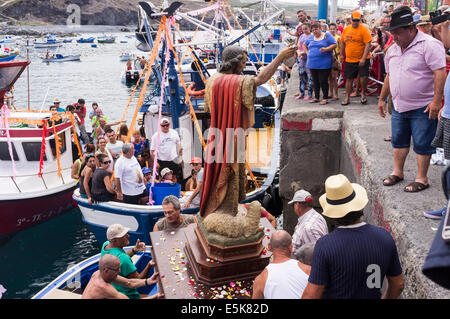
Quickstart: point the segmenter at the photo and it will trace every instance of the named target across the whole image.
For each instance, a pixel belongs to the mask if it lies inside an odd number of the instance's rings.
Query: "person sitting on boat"
[[[120,262],[120,270],[119,275],[131,279],[142,279],[147,278],[151,267],[155,265],[155,264],[152,260],[148,262],[143,271],[139,273],[131,258],[134,255],[138,252],[145,251],[146,244],[138,239],[135,246],[130,250],[126,251],[122,248],[129,245],[129,233],[128,235],[129,228],[123,226],[119,224],[114,224],[109,226],[106,233],[107,240],[103,245],[101,251],[101,255],[110,254],[119,258]],[[137,289],[130,289],[123,286],[112,283],[116,290],[124,294],[131,299],[140,299],[141,297]]]
[[[125,203],[138,205],[142,199],[147,199],[146,188],[144,181],[144,177],[141,170],[140,164],[134,156],[134,145],[131,143],[124,143],[122,150],[122,154],[116,162],[114,168],[117,191],[117,199],[121,200]]]
[[[161,170],[161,183],[176,183],[176,178],[173,174],[173,171],[166,167]]]
[[[180,213],[181,209],[180,201],[177,197],[173,195],[169,195],[164,198],[162,202],[163,211],[165,217],[158,220],[158,221],[154,226],[153,231],[160,231],[168,229],[175,229],[185,227],[190,224],[196,222],[196,218],[194,215],[182,214]]]
[[[158,281],[157,276],[160,274],[156,272],[150,278],[140,279],[129,279],[118,275],[120,271],[120,261],[117,256],[109,254],[105,254],[100,259],[98,264],[99,270],[93,273],[82,295],[82,299],[129,299],[126,295],[116,290],[112,284],[113,282],[118,285],[131,289],[135,289],[141,287],[157,283]],[[159,293],[144,299],[154,299],[163,297],[163,293]]]
[[[106,136],[108,140],[106,147],[111,153],[114,159],[114,162],[116,162],[122,152],[123,142],[119,140],[120,141],[116,140],[116,136],[114,131],[111,127],[105,131]]]
[[[52,114],[52,118],[50,120],[50,125],[57,125],[62,123],[63,121],[61,117],[57,113],[58,111],[56,106],[55,105],[51,105],[49,108],[49,109]]]
[[[91,205],[92,201],[91,191],[92,187],[92,176],[96,169],[96,160],[94,155],[92,154],[88,154],[85,159],[85,163],[82,167],[79,180],[80,184],[79,186],[80,190],[80,195],[84,198],[88,198],[88,201]]]
[[[192,168],[191,175],[187,180],[185,186],[185,190],[188,191],[194,191],[197,186],[196,178],[197,176],[197,172],[194,168],[193,170]]]
[[[91,194],[93,202],[100,202],[113,201],[116,197],[117,194],[112,185],[111,179],[112,173],[108,170],[112,162],[107,155],[103,154],[97,154],[96,157],[99,165],[94,172],[92,177],[92,181]]]
[[[103,154],[107,156],[111,162],[108,167],[107,170],[111,173],[113,173],[114,167],[114,160],[112,155],[110,151],[106,148],[107,142],[106,138],[103,136],[98,138],[97,149],[95,155]],[[100,162],[99,161],[98,166],[100,166]]]
[[[196,172],[196,187],[193,191],[192,195],[189,198],[183,205],[183,209],[189,208],[191,204],[195,204],[193,205],[198,206],[200,205],[201,194],[203,179],[203,173],[202,162],[201,158],[197,157],[195,157],[191,160],[191,164],[193,168]]]

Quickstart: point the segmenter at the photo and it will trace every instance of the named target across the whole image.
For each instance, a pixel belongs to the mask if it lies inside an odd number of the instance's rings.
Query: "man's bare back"
[[[129,299],[125,294],[120,293],[109,283],[105,281],[100,274],[100,271],[96,271],[92,276],[82,295],[82,299]]]

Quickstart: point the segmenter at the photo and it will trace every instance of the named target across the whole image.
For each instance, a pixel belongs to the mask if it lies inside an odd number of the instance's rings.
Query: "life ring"
[[[187,92],[190,96],[197,97],[203,97],[205,94],[205,89],[199,90],[200,91],[195,90],[195,84],[194,82],[190,84],[191,85],[187,88]]]

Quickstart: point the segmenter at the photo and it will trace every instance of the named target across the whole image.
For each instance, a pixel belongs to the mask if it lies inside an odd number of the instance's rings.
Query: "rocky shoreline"
[[[53,34],[59,37],[72,37],[84,33],[106,33],[129,32],[133,32],[137,26],[129,25],[131,26],[121,26],[99,25],[82,25],[78,26],[58,25],[27,26],[21,26],[5,25],[0,27],[0,34],[14,35],[18,36],[33,37],[43,37],[49,34]]]

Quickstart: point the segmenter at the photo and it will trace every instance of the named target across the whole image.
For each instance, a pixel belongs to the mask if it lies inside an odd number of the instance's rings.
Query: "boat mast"
[[[27,99],[28,105],[27,107],[29,111],[30,109],[30,80],[29,69],[29,65],[28,63],[27,70],[27,88],[28,94]],[[29,40],[27,37],[27,43],[26,47],[27,55],[27,61],[30,62],[29,57]]]

